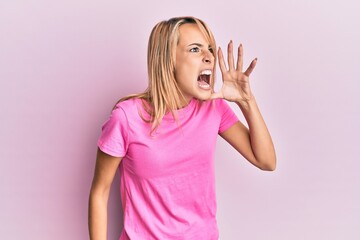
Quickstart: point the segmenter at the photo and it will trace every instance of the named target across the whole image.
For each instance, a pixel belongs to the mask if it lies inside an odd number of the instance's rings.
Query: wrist
[[[244,99],[237,100],[236,103],[241,109],[242,111],[246,110],[244,111],[250,111],[255,105],[256,107],[256,101],[254,96],[253,95],[249,98],[244,100]]]

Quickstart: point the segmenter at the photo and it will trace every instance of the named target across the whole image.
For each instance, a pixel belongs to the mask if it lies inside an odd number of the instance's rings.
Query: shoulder
[[[115,106],[113,110],[122,109],[127,109],[132,108],[138,104],[138,103],[142,101],[138,98],[132,98],[118,102]]]
[[[131,98],[117,103],[112,111],[112,115],[114,115],[116,117],[120,117],[124,118],[124,117],[131,121],[137,119],[140,114],[140,112],[143,112],[143,101],[139,98]]]
[[[119,112],[123,111],[126,113],[128,113],[134,110],[134,109],[137,110],[142,104],[142,100],[138,98],[132,98],[118,102],[115,106],[114,105],[113,112]]]
[[[214,99],[214,104],[218,113],[220,113],[222,115],[227,112],[232,112],[232,110],[227,101],[223,99]]]
[[[216,106],[216,107],[220,108],[227,107],[228,105],[228,103],[223,99],[214,99],[212,100],[213,102]]]

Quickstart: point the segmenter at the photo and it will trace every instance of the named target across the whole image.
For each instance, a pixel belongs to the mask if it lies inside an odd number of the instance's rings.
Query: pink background
[[[360,159],[358,155],[360,112],[360,32],[359,1],[336,0],[298,1],[279,0],[271,1],[247,1],[239,0],[196,3],[192,0],[174,1],[165,0],[145,1],[102,1],[76,0],[54,1],[37,0],[29,1],[0,1],[0,231],[1,239],[33,239],[40,240],[87,239],[87,201],[94,168],[96,142],[102,124],[108,117],[113,104],[122,96],[144,90],[146,86],[146,50],[148,36],[153,25],[161,20],[180,15],[194,15],[206,21],[212,29],[219,45],[224,48],[229,40],[244,44],[246,63],[258,56],[258,65],[252,76],[252,87],[271,132],[277,149],[278,167],[275,172],[262,172],[245,161],[223,140],[219,139],[216,153],[218,204],[218,218],[221,240],[246,239],[251,240],[360,239]],[[121,229],[121,209],[119,205],[118,182],[114,182],[111,194],[109,210],[109,239],[117,239]],[[239,115],[239,110],[231,104]]]

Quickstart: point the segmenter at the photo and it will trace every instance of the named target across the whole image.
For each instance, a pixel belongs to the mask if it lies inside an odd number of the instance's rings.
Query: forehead
[[[202,32],[198,26],[199,25],[187,23],[182,25],[179,28],[179,40],[178,44],[181,45],[188,45],[193,43],[197,43],[204,44],[208,45],[209,43],[206,37]]]

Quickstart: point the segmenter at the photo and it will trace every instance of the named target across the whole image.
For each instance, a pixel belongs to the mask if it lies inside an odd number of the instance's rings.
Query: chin
[[[199,100],[204,101],[210,100],[211,94],[212,93],[208,94],[200,94],[196,96],[193,97],[197,99]]]

